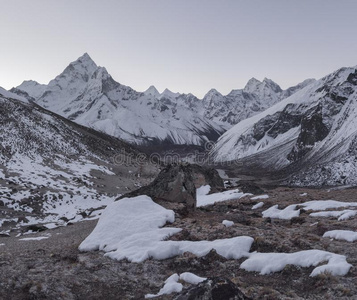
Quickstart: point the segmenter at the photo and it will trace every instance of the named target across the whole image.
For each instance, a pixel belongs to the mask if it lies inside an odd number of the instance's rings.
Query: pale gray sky
[[[111,0],[30,0],[0,0],[1,15],[0,21],[0,86],[8,89],[19,84],[24,80],[32,79],[44,84],[60,73],[72,61],[87,52],[99,66],[105,66],[114,79],[139,91],[146,89],[153,84],[161,91],[166,87],[175,92],[191,92],[201,98],[211,87],[226,95],[233,89],[242,88],[251,77],[261,80],[266,76],[286,88],[308,78],[319,78],[343,66],[357,66],[357,1],[353,0],[248,0],[244,1],[234,0],[215,1],[207,0],[129,0],[125,1]]]

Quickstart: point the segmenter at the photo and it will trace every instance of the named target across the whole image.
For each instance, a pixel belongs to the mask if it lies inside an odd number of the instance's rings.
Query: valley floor
[[[185,216],[176,215],[176,221],[168,226],[183,228],[182,232],[171,237],[172,240],[212,240],[245,235],[255,238],[250,252],[283,252],[288,253],[311,249],[317,249],[345,255],[352,267],[346,276],[333,276],[327,273],[313,277],[309,276],[314,267],[305,268],[288,265],[281,271],[266,275],[242,270],[239,265],[246,259],[230,260],[219,255],[213,250],[202,258],[189,253],[161,261],[150,259],[140,263],[131,263],[127,261],[116,261],[103,256],[102,252],[79,252],[78,246],[94,228],[97,221],[84,221],[70,225],[23,236],[0,237],[0,299],[143,299],[146,294],[156,294],[160,289],[167,278],[174,273],[190,272],[203,277],[214,277],[219,276],[229,278],[249,297],[257,299],[352,299],[357,296],[357,250],[356,243],[322,237],[327,230],[348,230],[357,231],[356,219],[339,220],[333,217],[310,217],[311,212],[302,210],[300,216],[289,220],[262,218],[262,211],[276,204],[281,208],[311,200],[326,200],[330,199],[349,202],[357,202],[357,189],[329,190],[279,188],[267,191],[269,198],[253,200],[253,196],[246,196],[238,200],[232,200],[198,208],[195,212]],[[222,220],[230,220],[234,222],[233,226],[226,227],[222,224]],[[252,206],[263,201],[263,207],[252,210]],[[163,296],[158,299],[174,299],[175,294]],[[44,237],[40,240],[21,240],[34,237]]]

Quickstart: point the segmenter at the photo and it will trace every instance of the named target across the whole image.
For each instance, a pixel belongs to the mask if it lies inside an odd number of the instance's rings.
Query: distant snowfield
[[[152,201],[150,197],[142,195],[134,198],[126,198],[108,205],[101,216],[97,225],[93,231],[79,246],[79,251],[88,251],[101,250],[105,252],[105,256],[119,260],[125,259],[138,263],[150,258],[159,259],[165,259],[179,255],[185,252],[190,252],[198,256],[204,256],[214,249],[222,256],[228,259],[248,258],[241,265],[242,270],[255,271],[266,274],[282,270],[286,265],[291,264],[303,267],[317,266],[309,276],[315,276],[326,271],[334,275],[346,275],[351,267],[345,256],[319,250],[310,250],[293,253],[249,253],[254,238],[247,236],[242,236],[211,241],[171,241],[166,239],[170,236],[181,231],[181,228],[163,227],[166,223],[174,223],[174,211],[166,209]],[[155,295],[146,295],[150,298],[167,292],[179,290],[178,275],[170,277],[161,291]],[[197,193],[202,196],[209,190],[206,186]],[[330,206],[326,203],[320,206],[316,205],[316,209]],[[326,261],[328,264],[318,265]]]

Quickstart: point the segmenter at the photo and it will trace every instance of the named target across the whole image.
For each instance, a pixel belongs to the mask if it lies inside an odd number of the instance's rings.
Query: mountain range
[[[3,91],[48,110],[77,123],[94,129],[132,144],[143,145],[202,145],[206,142],[218,140],[211,154],[215,162],[238,161],[243,162],[245,170],[261,172],[276,172],[285,173],[285,183],[299,185],[316,185],[357,184],[357,157],[356,153],[357,135],[356,127],[357,111],[357,67],[339,69],[319,80],[308,79],[297,85],[286,90],[282,90],[279,85],[267,78],[261,81],[254,78],[250,79],[244,88],[232,90],[228,95],[223,95],[213,88],[201,100],[192,94],[174,93],[167,89],[160,93],[153,85],[144,92],[139,92],[114,80],[104,67],[98,67],[87,53],[68,65],[62,73],[45,85],[32,81],[26,81],[9,92]]]
[[[211,154],[217,162],[239,160],[244,164],[246,169],[266,170],[286,170],[290,175],[286,183],[302,185],[334,185],[338,184],[353,185],[357,183],[357,67],[342,68],[307,86],[261,113],[240,122],[221,136]]]
[[[214,89],[210,90],[203,99],[199,99],[192,94],[186,94],[174,93],[167,89],[160,94],[153,85],[144,92],[138,92],[131,88],[115,81],[108,73],[104,67],[98,67],[86,52],[85,54],[72,63],[59,75],[47,85],[40,84],[34,81],[26,81],[10,91],[33,101],[39,105],[73,121],[122,139],[132,144],[159,143],[201,145],[208,141],[214,141],[228,129],[242,120],[265,110],[276,103],[296,92],[307,85],[311,84],[315,80],[307,80],[296,86],[283,91],[279,86],[271,80],[265,78],[262,82],[254,78],[249,81],[244,89],[232,90],[228,95],[224,96]]]

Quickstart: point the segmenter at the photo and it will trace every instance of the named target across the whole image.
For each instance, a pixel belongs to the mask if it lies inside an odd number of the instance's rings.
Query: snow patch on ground
[[[333,200],[312,200],[314,201],[309,201],[299,205],[303,206],[305,210],[314,210],[314,211],[338,208],[351,207],[357,207],[357,202],[344,202]]]
[[[278,209],[278,205],[275,205],[262,212],[263,218],[269,218],[267,217],[274,218],[288,220],[293,218],[294,217],[298,217],[300,213],[300,210],[296,210],[296,205],[291,205],[282,210]]]
[[[164,285],[157,294],[149,294],[145,295],[145,298],[154,298],[159,296],[164,295],[181,292],[183,288],[183,285],[180,283],[178,283],[179,279],[179,275],[176,273],[167,278]]]
[[[178,282],[179,280],[187,282],[187,283],[196,285],[206,280],[207,278],[200,277],[192,273],[188,272],[185,272],[180,275],[176,273],[167,278],[164,285],[157,294],[149,294],[145,295],[145,298],[154,298],[162,295],[175,293],[181,292],[183,288],[182,284]]]
[[[230,227],[234,225],[234,222],[232,221],[227,220],[223,220],[222,223],[225,227]]]
[[[121,260],[125,258],[132,262],[141,262],[151,257],[157,259],[164,259],[179,255],[185,252],[190,252],[200,257],[206,255],[214,248],[219,254],[229,259],[237,259],[247,256],[254,238],[246,236],[210,241],[165,241],[166,238],[182,230],[181,229],[168,227],[162,228],[167,222],[174,223],[174,212],[166,209],[155,203],[147,196],[140,196],[132,198],[125,198],[109,205],[104,211],[96,227],[90,235],[83,241],[79,247],[80,251],[86,251],[101,250],[107,252],[105,255],[114,259]]]
[[[323,237],[326,237],[335,239],[340,240],[344,240],[350,242],[352,242],[357,241],[357,232],[353,231],[345,230],[331,230],[333,231],[328,231],[324,233]]]
[[[268,217],[288,220],[294,217],[298,217],[300,214],[300,209],[296,208],[301,207],[305,210],[310,210],[317,211],[338,208],[353,207],[357,207],[357,202],[342,202],[334,200],[314,200],[299,204],[293,204],[288,206],[282,210],[278,209],[278,205],[275,205],[266,210],[262,212],[264,218]],[[357,214],[357,210],[345,210],[341,211],[325,211],[321,212],[311,213],[310,216],[317,217],[327,217],[331,216],[340,218],[337,220],[345,220],[356,215]]]
[[[311,277],[327,272],[335,276],[343,276],[347,274],[352,265],[347,262],[345,256],[332,253],[320,250],[306,250],[293,253],[252,253],[249,258],[242,263],[240,267],[245,270],[250,271],[260,272],[261,275],[264,275],[283,270],[286,265],[292,265],[304,267],[316,266],[321,263],[327,261],[327,264],[316,267],[310,275]]]
[[[185,272],[180,274],[180,280],[182,280],[186,282],[191,284],[195,284],[195,285],[200,283],[206,280],[207,278],[200,277],[192,273],[188,272]]]
[[[78,159],[70,162],[64,157],[57,155],[53,160],[53,166],[47,165],[39,155],[35,156],[31,159],[16,152],[4,165],[8,173],[8,180],[14,182],[24,189],[20,188],[15,192],[5,186],[0,187],[0,195],[3,195],[2,200],[7,207],[17,211],[32,213],[34,209],[27,204],[24,204],[22,200],[43,197],[41,210],[42,216],[34,217],[27,215],[28,223],[19,225],[43,224],[50,223],[45,227],[52,228],[64,225],[61,219],[65,218],[73,222],[77,222],[83,220],[83,216],[88,216],[92,219],[98,218],[101,212],[100,210],[90,213],[95,209],[104,207],[110,203],[114,202],[118,195],[114,196],[109,196],[97,192],[93,187],[91,171],[96,170],[108,175],[116,175],[106,167],[96,165],[84,157]],[[44,194],[35,193],[37,190],[45,187],[49,190]],[[0,221],[0,226],[7,221],[12,221],[8,218],[5,218]]]
[[[265,195],[267,194],[263,195],[260,195],[250,198],[252,200],[267,199],[269,198],[269,195]]]
[[[264,202],[260,202],[252,206],[252,210],[254,210],[260,208],[264,205]]]
[[[357,210],[344,210],[340,211],[325,211],[321,212],[311,213],[310,216],[315,217],[331,217],[338,218],[339,221],[346,220],[355,216],[356,214],[357,216]]]
[[[197,189],[196,193],[197,207],[205,206],[214,204],[215,203],[230,200],[238,199],[251,194],[246,194],[239,191],[238,189],[230,190],[219,193],[208,194],[211,188],[208,184]]]
[[[47,239],[50,237],[48,236],[42,236],[38,237],[33,237],[18,239],[21,241],[33,241]]]
[[[280,271],[288,264],[304,267],[316,266],[309,276],[314,276],[326,272],[341,276],[347,274],[351,266],[346,260],[345,256],[319,250],[309,250],[292,253],[249,253],[253,241],[253,237],[243,236],[211,241],[171,241],[165,239],[182,230],[179,228],[163,227],[167,222],[174,223],[174,211],[166,209],[152,201],[150,197],[144,195],[132,198],[125,198],[109,205],[104,211],[96,227],[90,235],[78,246],[81,251],[103,250],[109,258],[120,260],[127,259],[132,262],[141,262],[149,258],[159,259],[166,259],[186,252],[190,252],[199,257],[204,256],[214,249],[220,255],[228,259],[239,259],[243,257],[249,258],[241,264],[241,268],[250,271],[260,272],[262,275]],[[166,280],[164,287],[156,295],[148,294],[147,298],[154,297],[183,289],[178,282],[181,277],[175,274]],[[279,213],[281,217],[287,217],[300,211],[295,209],[297,205],[292,205],[281,211],[274,205],[275,212],[270,209],[271,214]],[[197,278],[186,273],[181,279],[196,282]],[[323,202],[315,208],[330,206]],[[327,264],[319,265],[325,261]]]

